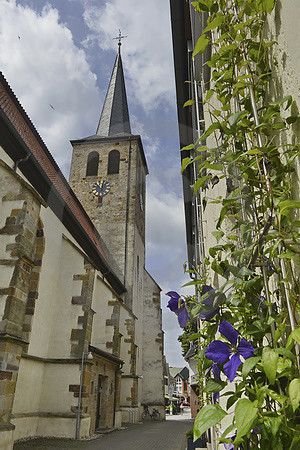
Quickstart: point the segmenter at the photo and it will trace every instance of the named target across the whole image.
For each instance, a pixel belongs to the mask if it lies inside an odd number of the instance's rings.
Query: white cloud
[[[58,163],[66,174],[71,156],[70,138],[75,139],[95,132],[97,119],[100,114],[100,104],[99,93],[96,87],[96,77],[90,70],[85,57],[85,53],[74,45],[71,32],[60,20],[57,10],[47,5],[40,15],[30,8],[15,4],[15,0],[1,0],[0,5],[0,65],[4,75]],[[94,124],[94,129],[89,128]]]
[[[123,34],[128,36],[122,46],[123,63],[128,72],[127,82],[129,94],[134,95],[146,110],[153,110],[159,106],[168,108],[170,103],[174,101],[174,79],[172,57],[171,37],[169,11],[169,0],[155,0],[144,2],[137,0],[110,0],[100,6],[91,0],[86,0],[84,18],[91,32],[84,44],[89,45],[96,43],[103,49],[117,49],[117,41],[112,39],[117,36],[119,27]]]
[[[132,131],[141,134],[148,160],[154,167],[154,173],[148,176],[147,223],[148,258],[160,268],[156,278],[162,281],[163,292],[176,289],[182,294],[186,293],[181,287],[185,282],[182,265],[186,258],[183,203],[179,193],[181,189],[179,169],[175,169],[174,156],[167,155],[158,136],[162,128],[168,129],[169,124],[162,123],[159,108],[168,109],[174,100],[174,85],[168,0],[153,0],[149,2],[141,2],[137,0],[118,0],[102,1],[82,0],[85,5],[85,20],[90,29],[89,43],[97,44],[102,48],[116,51],[117,45],[113,39],[121,28],[123,34],[128,35],[122,47],[123,62],[127,70],[126,81],[129,104],[135,99],[148,111],[157,109],[153,128],[158,132],[152,137],[147,124],[143,124],[140,119],[132,116]],[[70,30],[61,21],[58,11],[49,5],[39,14],[29,7],[17,5],[15,0],[0,0],[0,64],[1,70],[59,165],[67,176],[71,155],[70,139],[82,138],[95,132],[102,105],[96,83],[96,78],[89,67],[84,50],[76,47]],[[167,360],[174,365],[184,364],[177,337],[181,332],[176,316],[166,308],[167,298],[162,295]],[[159,158],[163,151],[167,168],[160,165]],[[103,53],[98,56],[103,67],[106,63]],[[112,67],[106,66],[108,83]],[[95,46],[92,51],[95,55],[100,49]]]
[[[146,158],[148,162],[153,160],[155,158],[160,147],[160,141],[158,137],[154,137],[150,135],[146,128],[145,124],[140,121],[135,115],[131,114],[130,119],[131,125],[131,129],[133,134],[141,135]]]
[[[166,192],[165,190],[157,180],[153,179],[151,190],[147,196],[147,214],[148,220],[147,224],[148,234],[148,240],[152,245],[152,246],[161,248],[165,246],[169,247],[171,243],[185,242],[183,204],[182,199],[171,192]]]

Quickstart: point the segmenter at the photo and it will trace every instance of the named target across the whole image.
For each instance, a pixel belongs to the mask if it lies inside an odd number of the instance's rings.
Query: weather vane
[[[119,28],[119,36],[112,39],[118,39],[118,43],[119,49],[120,51],[120,47],[122,44],[121,40],[129,36],[125,35],[127,36],[122,36],[121,30]]]

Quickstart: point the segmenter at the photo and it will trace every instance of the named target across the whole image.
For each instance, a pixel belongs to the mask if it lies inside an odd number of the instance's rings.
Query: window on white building
[[[176,390],[178,393],[182,393],[182,379],[180,378],[176,378]]]

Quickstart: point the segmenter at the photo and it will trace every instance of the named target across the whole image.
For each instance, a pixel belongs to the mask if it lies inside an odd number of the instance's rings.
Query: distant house
[[[189,376],[190,396],[191,418],[195,418],[200,408],[200,402],[198,397],[199,393],[199,389],[197,381],[198,377],[197,362],[195,358],[195,354],[197,353],[197,345],[192,341],[190,347],[184,357],[189,365]]]
[[[189,402],[190,397],[189,376],[189,369],[186,367],[179,367],[181,368],[175,367],[170,367],[169,371],[170,371],[171,376],[175,379],[175,386],[174,393],[173,395],[178,397],[183,401]]]

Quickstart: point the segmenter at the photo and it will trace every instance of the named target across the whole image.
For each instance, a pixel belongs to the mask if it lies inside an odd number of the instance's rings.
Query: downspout
[[[115,371],[114,388],[114,395],[113,412],[113,428],[115,428],[116,411],[116,399],[117,393],[116,395],[117,385],[117,370]]]
[[[15,161],[13,169],[15,173],[16,172],[18,167],[20,163],[25,162],[32,156],[32,153],[30,152],[26,155],[27,156],[23,158]]]
[[[116,411],[117,397],[117,387],[118,373],[121,369],[123,365],[124,364],[120,363],[119,366],[115,372],[114,387],[114,398],[113,415],[113,428],[115,428]]]

